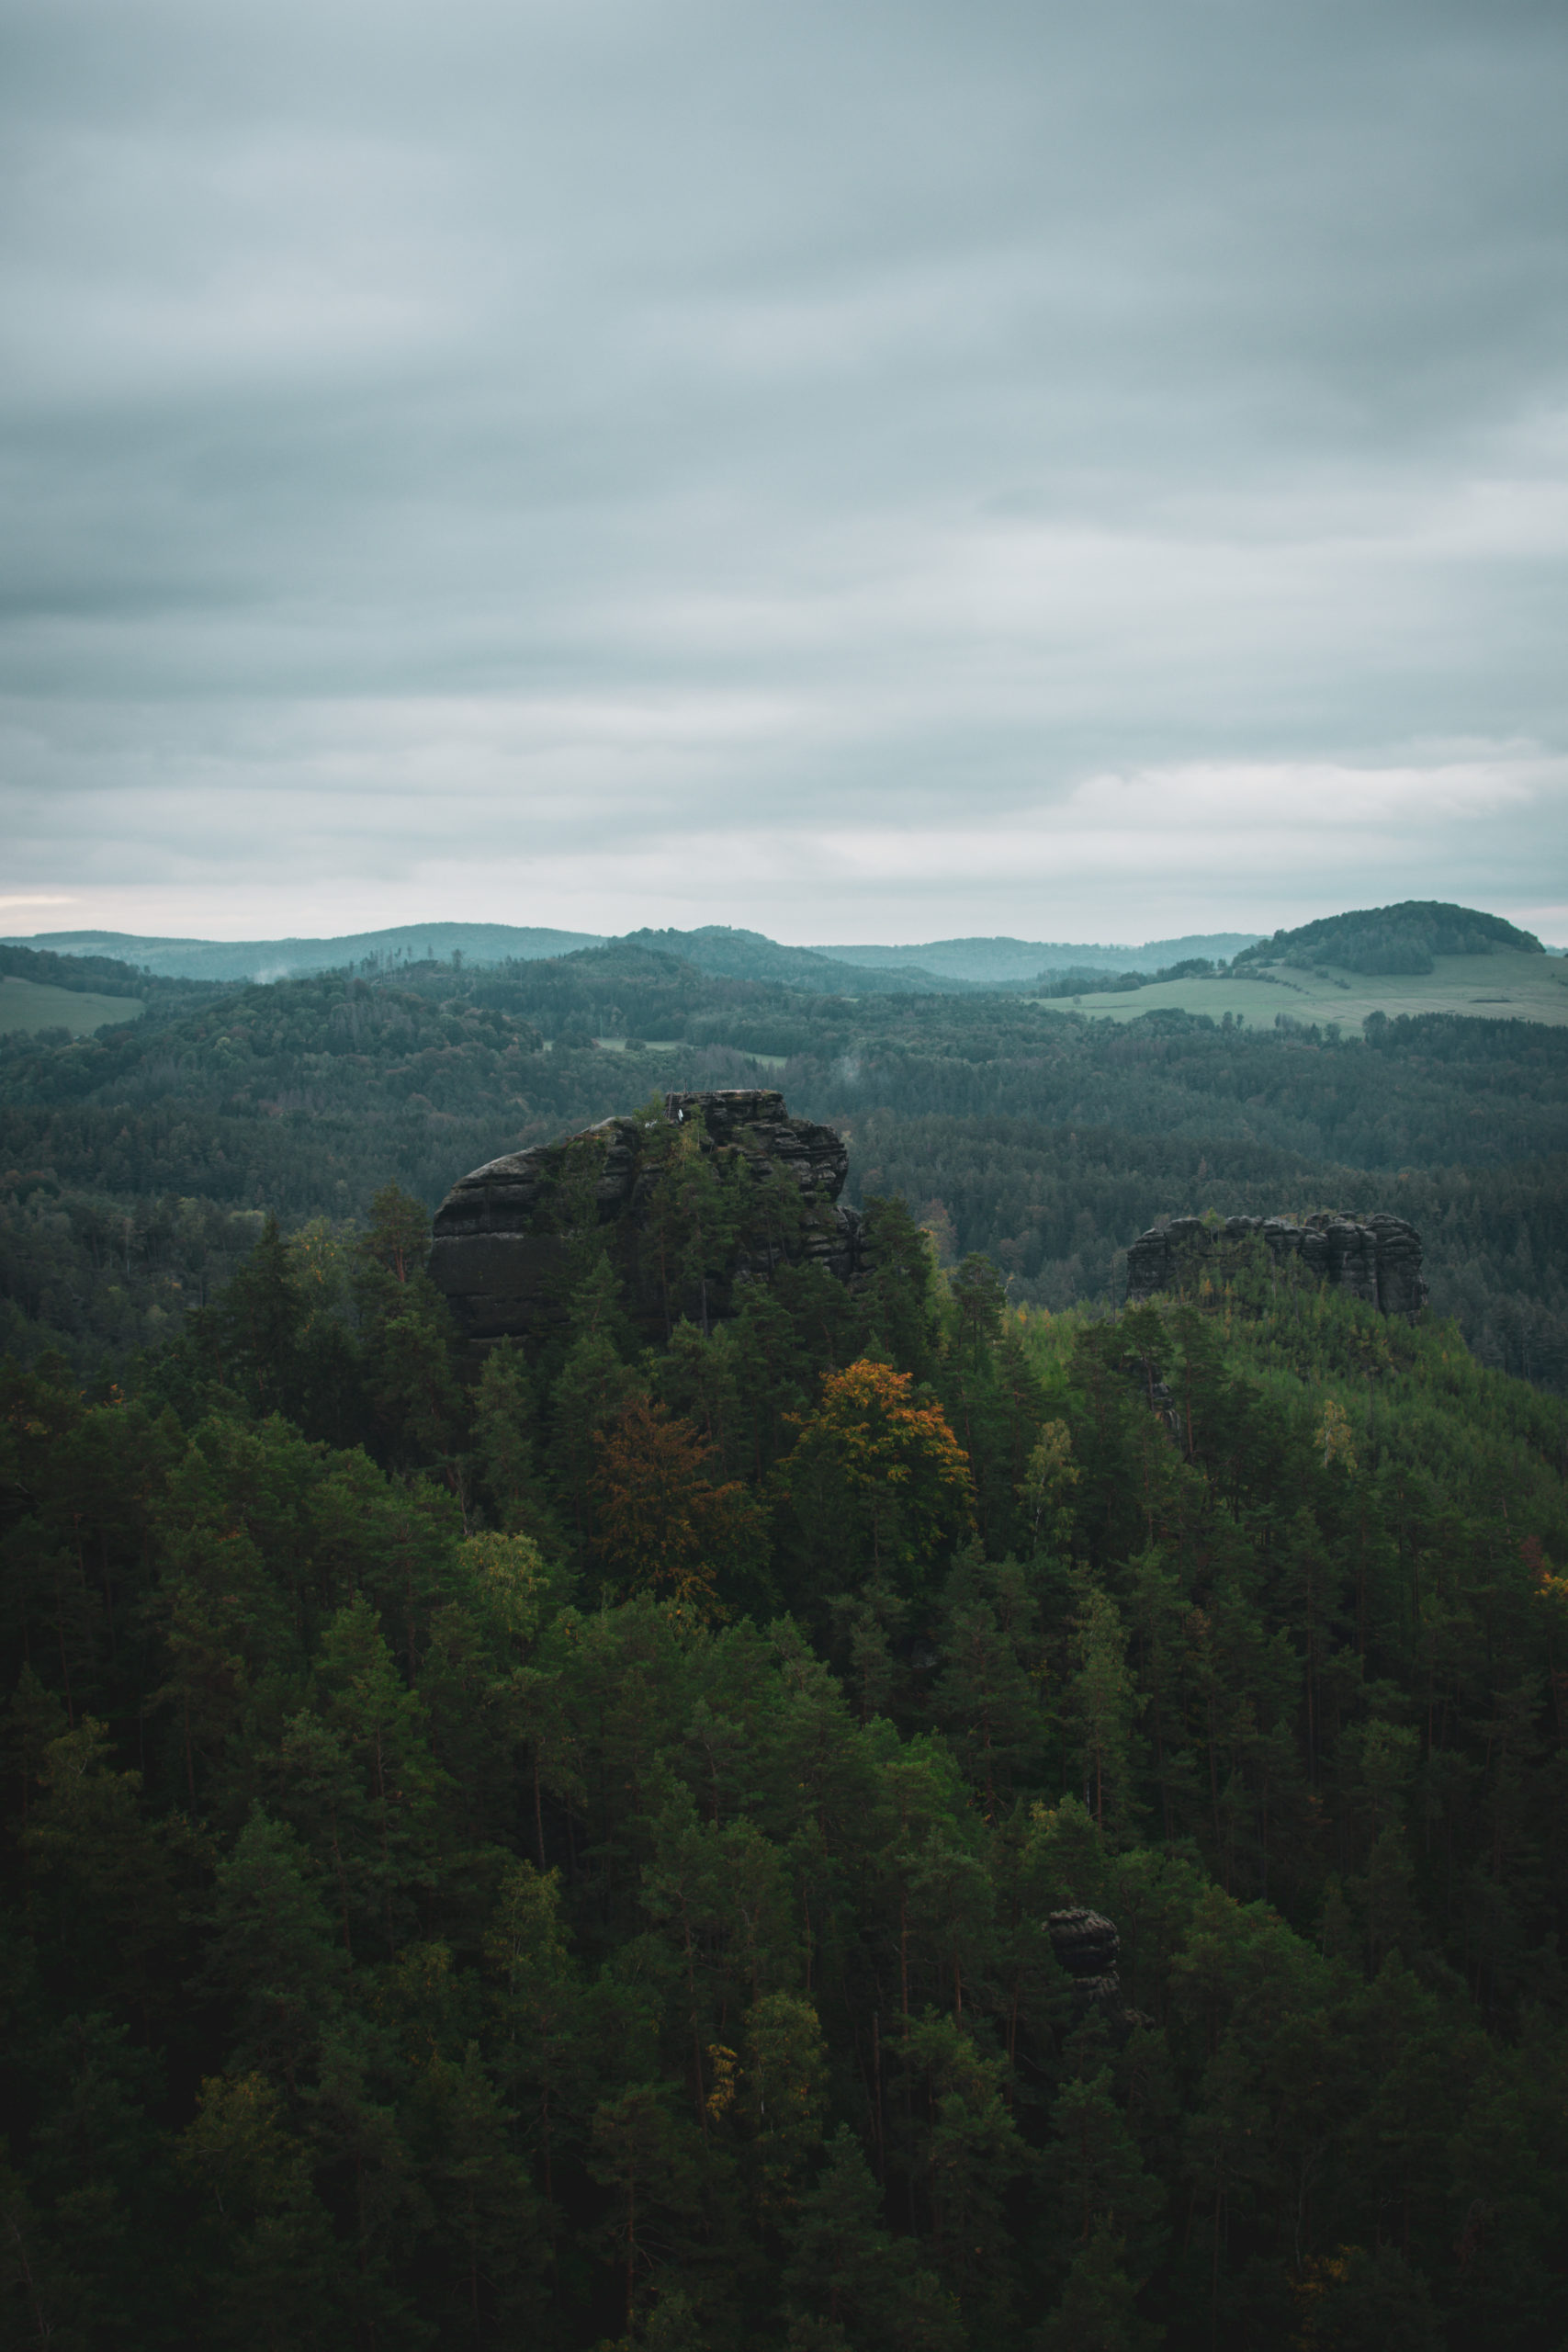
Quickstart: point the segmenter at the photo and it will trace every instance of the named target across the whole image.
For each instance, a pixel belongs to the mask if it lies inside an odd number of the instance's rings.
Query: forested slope
[[[391,978],[353,975],[158,997],[142,1022],[93,1039],[0,1039],[0,1317],[6,1343],[26,1353],[52,1340],[85,1368],[168,1335],[189,1299],[234,1269],[264,1212],[351,1226],[389,1175],[434,1206],[457,1177],[490,1158],[629,1108],[654,1087],[783,1083],[794,1109],[851,1129],[852,1189],[904,1191],[959,1253],[983,1249],[1005,1268],[1014,1299],[1056,1306],[1113,1289],[1116,1254],[1160,1213],[1388,1206],[1423,1227],[1434,1297],[1486,1362],[1568,1390],[1568,1032],[1520,1022],[1433,1017],[1371,1024],[1365,1040],[1300,1029],[1261,1031],[1168,1013],[1114,1027],[1010,996],[832,998],[704,974],[667,955],[622,946],[472,974],[431,966]]]
[[[793,2346],[793,2352],[1379,2345],[1552,2352],[1568,2326],[1568,2019],[1559,1953],[1568,1882],[1568,1516],[1562,1407],[1473,1363],[1451,1327],[1400,1325],[1250,1263],[1230,1287],[1100,1322],[1010,1309],[983,1259],[941,1281],[907,1212],[872,1206],[875,1275],[855,1295],[806,1269],[754,1289],[736,1321],[639,1353],[592,1230],[579,1238],[562,1330],[534,1361],[498,1351],[475,1391],[458,1385],[417,1203],[386,1190],[360,1242],[265,1231],[238,1274],[125,1393],[84,1394],[60,1360],[7,1374],[0,1411],[6,1754],[6,2323],[14,2340],[91,2346]],[[1121,1988],[1088,2005],[1053,1960],[1047,1916],[1086,1903],[1121,1931]]]

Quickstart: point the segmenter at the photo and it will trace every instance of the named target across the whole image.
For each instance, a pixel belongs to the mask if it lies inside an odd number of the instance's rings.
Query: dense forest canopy
[[[1553,2352],[1568,2324],[1568,2018],[1559,1953],[1568,1882],[1568,1509],[1562,1405],[1474,1362],[1451,1326],[1396,1324],[1244,1252],[1226,1281],[1111,1318],[1017,1307],[982,1255],[942,1273],[907,1207],[870,1200],[866,1281],[787,1265],[705,1334],[695,1316],[704,1250],[670,1242],[691,1294],[667,1343],[642,1344],[592,1223],[562,1260],[562,1321],[533,1353],[501,1346],[466,1386],[425,1260],[423,1205],[387,1184],[359,1232],[264,1220],[238,1270],[119,1385],[96,1385],[48,1353],[0,1381],[0,1623],[6,1748],[4,2324],[12,2341],[92,2346],[623,2346],[851,2352],[1393,2346]],[[1089,1998],[1057,1962],[1046,1922],[1077,1905],[1115,1923],[1120,1982]],[[679,1150],[650,1102],[648,1150]]]
[[[619,944],[483,971],[450,963],[247,986],[166,983],[128,1028],[1,1040],[0,1606],[6,1814],[2,2340],[74,2346],[534,2346],[819,2352],[1247,2352],[1280,2345],[1556,2351],[1568,2326],[1568,2003],[1560,1962],[1568,1859],[1568,1032],[1435,1017],[1370,1024],[1363,1039],[1168,1014],[1113,1028],[1013,993],[837,995],[704,970],[655,946]],[[649,1323],[589,1223],[566,1231],[548,1337],[467,1366],[426,1266],[430,1208],[468,1167],[639,1103],[661,1238],[661,1313]],[[871,1272],[850,1286],[804,1261],[731,1295],[709,1284],[717,1223],[659,1108],[664,1088],[783,1083],[794,1108],[847,1129]],[[1250,1251],[1160,1302],[1118,1313],[1120,1253],[1161,1214],[1390,1206],[1423,1229],[1434,1308],[1395,1324]],[[1087,1907],[1120,1939],[1119,1977],[1092,1997],[1063,1968],[1048,1922]]]

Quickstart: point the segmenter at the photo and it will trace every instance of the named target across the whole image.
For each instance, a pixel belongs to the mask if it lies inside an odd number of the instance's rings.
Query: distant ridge
[[[890,960],[885,965],[855,965],[825,950],[784,945],[753,931],[709,924],[689,932],[645,929],[626,934],[616,944],[636,946],[678,957],[711,976],[773,983],[814,993],[861,995],[964,989],[974,984],[965,978],[911,965],[901,951],[884,951]]]
[[[400,964],[461,961],[475,967],[564,956],[620,944],[676,957],[712,976],[846,996],[1026,989],[1032,984],[1155,973],[1200,959],[1245,970],[1279,962],[1389,976],[1430,973],[1433,956],[1483,955],[1506,949],[1541,953],[1540,940],[1498,917],[1442,902],[1407,901],[1386,907],[1342,913],[1269,936],[1254,933],[1190,934],[1133,944],[1029,941],[1008,936],[966,937],[912,944],[785,944],[748,928],[712,923],[687,930],[647,927],[615,936],[544,927],[461,922],[409,924],[338,936],[231,942],[86,930],[9,936],[0,946],[48,954],[88,965],[110,959],[124,971],[96,973],[98,981],[123,984],[128,977],[209,982],[265,982],[357,966],[392,972]]]
[[[1227,960],[1255,943],[1259,933],[1195,934],[1147,943],[1138,946],[1032,942],[1009,937],[968,938],[888,946],[867,944],[818,946],[815,952],[824,957],[873,969],[913,967],[941,978],[989,987],[1028,981],[1046,973],[1070,974],[1100,970],[1111,972],[1160,968],[1189,959]]]
[[[214,980],[266,980],[308,975],[375,959],[380,962],[448,960],[456,954],[478,965],[558,956],[602,944],[602,935],[542,928],[434,922],[329,938],[236,942],[148,937],[97,930],[37,934],[3,943],[73,956],[107,956],[161,977]]]

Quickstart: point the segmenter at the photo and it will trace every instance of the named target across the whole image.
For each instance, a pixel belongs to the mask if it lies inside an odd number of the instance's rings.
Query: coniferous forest
[[[1217,2352],[1217,2346],[1556,2352],[1568,2336],[1568,1430],[1562,1396],[1563,1034],[1496,1022],[1391,1023],[1364,1040],[1159,1019],[1119,1031],[1000,997],[816,1002],[610,950],[518,971],[165,991],[124,1031],[5,1042],[6,1361],[0,1408],[5,1782],[3,2340],[55,2346],[790,2347],[792,2352]],[[550,1336],[468,1364],[426,1266],[433,1201],[476,1161],[638,1103],[667,1255],[660,1336],[587,1220],[568,1225]],[[694,1182],[658,1087],[757,1082],[761,1055],[797,1109],[849,1126],[872,1270],[856,1286],[793,1262],[712,1321],[705,1279],[747,1213],[723,1154]],[[1126,1310],[1113,1255],[1162,1210],[1389,1205],[1423,1227],[1435,1305],[1407,1325],[1241,1249],[1209,1279]],[[1096,1988],[1067,1971],[1048,1923],[1085,1908],[1115,1927],[1117,1976]]]

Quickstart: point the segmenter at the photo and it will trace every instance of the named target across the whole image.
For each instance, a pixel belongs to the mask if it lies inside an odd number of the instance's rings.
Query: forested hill
[[[1245,1260],[1226,1285],[1105,1320],[1011,1309],[983,1258],[943,1279],[898,1203],[869,1207],[873,1278],[855,1293],[810,1266],[751,1285],[736,1320],[640,1348],[593,1227],[575,1235],[559,1331],[531,1359],[502,1349],[462,1387],[415,1201],[386,1187],[357,1239],[265,1227],[240,1272],[126,1388],[84,1388],[59,1358],[0,1379],[0,1686],[6,1696],[2,2265],[7,2340],[96,2352],[362,2346],[553,2352],[1248,2352],[1265,2346],[1553,2352],[1567,2332],[1568,1532],[1562,1406],[1474,1363],[1450,1328],[1404,1325]],[[649,1109],[643,1138],[671,1279],[694,1318],[713,1238],[752,1196],[739,1146],[708,1166]],[[1075,1990],[1046,1922],[1089,1905],[1120,1939],[1120,1980]]]
[[[1444,902],[1407,901],[1382,908],[1351,912],[1320,920],[1255,943],[1234,957],[1235,967],[1279,962],[1329,966],[1369,975],[1423,974],[1431,972],[1436,956],[1486,955],[1504,948],[1538,955],[1544,952],[1539,938],[1499,917]]]
[[[894,960],[864,967],[857,962],[836,960],[830,951],[784,945],[749,930],[710,924],[691,932],[642,930],[615,944],[670,955],[716,977],[770,984],[813,994],[848,996],[964,991],[978,985],[965,978],[919,967],[912,961]]]
[[[676,957],[623,945],[478,973],[430,965],[396,976],[335,976],[153,1001],[141,1022],[87,1039],[0,1038],[0,1339],[24,1355],[59,1343],[86,1370],[164,1337],[248,1247],[261,1212],[352,1226],[389,1176],[434,1206],[457,1175],[501,1152],[575,1129],[669,1086],[782,1083],[795,1110],[849,1126],[852,1189],[905,1193],[951,1256],[985,1250],[1010,1278],[1011,1299],[1057,1306],[1114,1290],[1118,1252],[1160,1214],[1388,1206],[1423,1228],[1437,1311],[1453,1314],[1483,1359],[1568,1389],[1568,1031],[1524,1023],[1436,1017],[1373,1023],[1363,1039],[1309,1029],[1258,1031],[1174,1012],[1112,1027],[1010,995],[911,996],[853,1001],[703,973]]]
[[[864,992],[880,985],[863,977],[866,968],[892,975],[886,984],[897,989],[930,990],[951,981],[992,985],[1032,982],[1043,971],[1113,971],[1168,965],[1185,956],[1228,956],[1257,934],[1213,934],[1147,944],[1143,949],[998,938],[943,940],[907,948],[783,945],[754,931],[708,924],[689,932],[643,929],[626,935],[631,943],[675,954],[704,970],[747,978],[780,981],[817,992]],[[604,943],[598,935],[497,924],[435,922],[328,938],[233,942],[80,932],[39,935],[28,951],[122,961],[137,974],[206,979],[273,979],[333,969],[386,969],[459,956],[469,966],[490,966],[566,954]]]
[[[61,955],[17,944],[0,944],[0,975],[32,981],[72,993],[111,994],[152,1001],[167,1014],[193,1008],[215,995],[213,988],[152,976],[115,956],[96,954]]]

